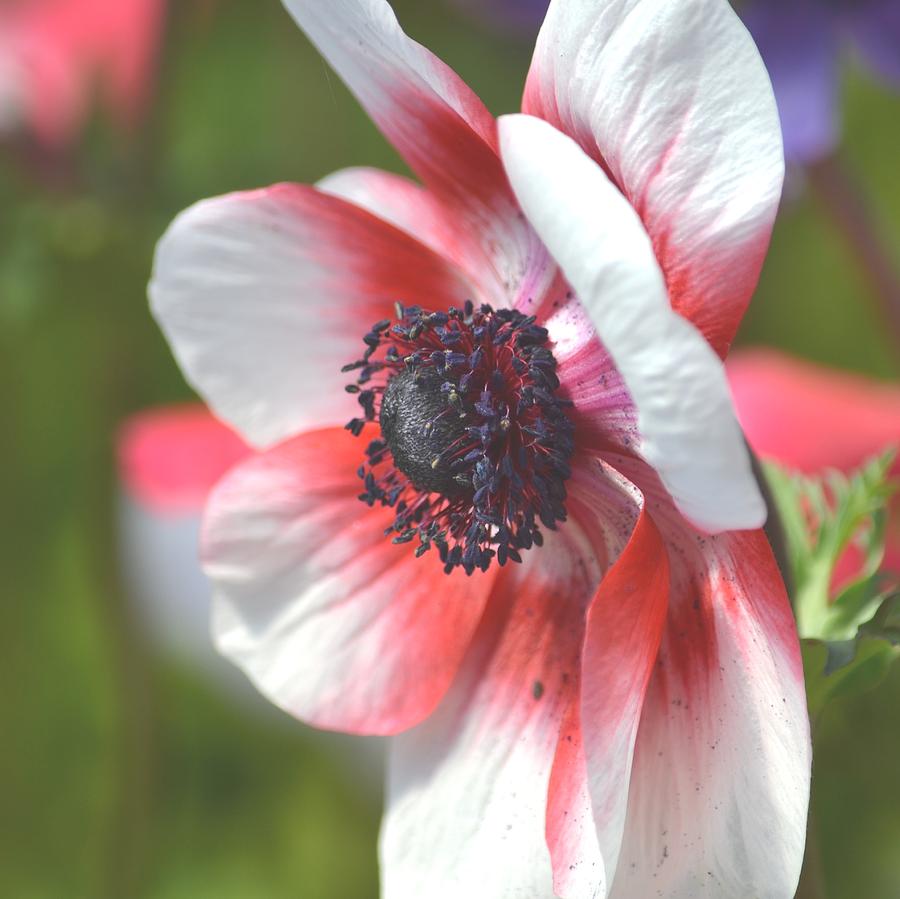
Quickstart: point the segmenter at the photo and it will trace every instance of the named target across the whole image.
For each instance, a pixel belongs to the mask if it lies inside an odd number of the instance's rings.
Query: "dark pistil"
[[[425,368],[402,371],[390,379],[385,389],[381,405],[380,420],[382,435],[393,457],[395,466],[406,475],[417,490],[442,494],[446,496],[459,496],[467,490],[471,494],[471,483],[458,479],[446,450],[465,434],[466,416],[448,407],[447,390],[442,389],[448,382],[433,369]]]
[[[487,569],[495,557],[500,565],[521,561],[521,551],[543,543],[541,527],[552,529],[565,518],[565,486],[573,447],[572,426],[564,411],[569,402],[556,396],[559,382],[546,330],[520,312],[470,304],[438,313],[398,305],[397,322],[379,321],[363,338],[366,348],[362,358],[343,367],[359,374],[347,391],[356,395],[363,415],[348,422],[347,429],[359,436],[369,423],[379,422],[382,434],[367,445],[365,462],[358,471],[365,487],[359,498],[371,506],[378,504],[393,508],[396,519],[387,532],[396,544],[417,540],[416,556],[436,548],[447,573],[460,566],[468,573]]]

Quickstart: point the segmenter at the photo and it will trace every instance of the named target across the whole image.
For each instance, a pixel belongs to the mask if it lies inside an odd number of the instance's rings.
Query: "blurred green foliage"
[[[377,795],[356,761],[277,713],[251,713],[156,653],[135,623],[117,564],[113,440],[117,424],[133,410],[190,396],[146,308],[145,289],[155,240],[175,213],[199,197],[284,180],[313,181],[336,168],[359,163],[403,170],[395,155],[274,0],[222,0],[208,19],[196,4],[181,0],[172,7],[154,107],[144,130],[129,140],[96,121],[69,158],[41,158],[17,145],[0,148],[0,511],[3,596],[0,655],[4,734],[0,747],[0,895],[26,899],[287,899],[364,899],[376,896]],[[829,899],[887,899],[900,895],[899,717],[900,670],[895,670],[877,691],[832,705],[819,723],[814,806]],[[883,376],[900,375],[900,361],[880,325],[864,280],[812,194],[800,186],[783,211],[759,293],[742,334],[744,342],[766,342],[823,361]],[[395,4],[409,31],[452,63],[497,113],[516,109],[530,53],[527,44],[477,31],[433,2]],[[846,156],[894,248],[900,245],[900,182],[895,175],[900,126],[896,100],[855,75],[848,90]]]
[[[900,589],[896,575],[883,571],[889,504],[899,485],[889,475],[897,453],[892,449],[872,459],[849,476],[833,470],[808,477],[787,471],[773,462],[764,463],[765,476],[776,503],[790,560],[792,600],[803,657],[809,713],[814,724],[829,703],[843,696],[859,695],[880,684],[900,654],[900,632],[898,616]],[[834,585],[839,562],[851,548],[860,555],[860,568],[847,583]]]

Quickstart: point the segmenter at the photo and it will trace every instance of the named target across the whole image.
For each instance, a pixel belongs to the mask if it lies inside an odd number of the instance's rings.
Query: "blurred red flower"
[[[872,457],[892,446],[900,446],[900,384],[886,383],[802,361],[769,349],[754,349],[736,353],[727,361],[727,370],[739,418],[750,444],[758,455],[805,474],[820,473],[828,468],[850,473]],[[900,572],[900,503],[895,499],[892,510],[884,569]],[[858,571],[862,558],[852,549],[840,561],[833,580],[836,586],[844,583]],[[899,457],[893,464],[893,474],[900,474]]]

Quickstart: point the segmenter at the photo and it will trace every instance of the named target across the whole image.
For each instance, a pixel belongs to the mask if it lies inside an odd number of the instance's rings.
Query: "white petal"
[[[418,728],[392,740],[386,816],[381,839],[383,899],[456,899],[470,896],[482,899],[554,899],[552,868],[545,833],[548,787],[562,721],[576,698],[584,611],[597,586],[602,561],[571,522],[564,531],[548,534],[543,549],[529,551],[523,564],[504,569],[456,682],[434,714]]]
[[[779,201],[783,176],[781,133],[771,83],[752,39],[726,0],[553,0],[539,37],[523,103],[523,111],[541,117],[572,137],[604,167],[641,215],[666,276],[673,307],[695,323],[722,356],[727,349],[756,284]]]
[[[413,115],[405,122],[398,119],[406,111],[399,107],[417,98],[423,107],[436,110],[442,107],[453,113],[489,146],[495,143],[493,118],[478,98],[448,66],[403,32],[389,3],[384,0],[282,0],[288,11],[402,153],[417,156],[424,153],[426,142],[436,136],[421,132],[416,136]]]
[[[725,371],[718,357],[697,329],[670,308],[665,283],[649,239],[635,211],[597,165],[570,139],[543,121],[527,116],[508,116],[500,119],[501,151],[506,169],[523,210],[574,288],[629,389],[638,412],[642,454],[658,472],[682,513],[697,526],[710,532],[762,526],[766,512],[732,406]]]
[[[584,520],[583,500],[596,516],[596,524],[609,535],[619,534],[614,565],[606,572],[587,612],[578,691],[580,702],[575,702],[561,731],[548,794],[547,839],[552,855],[556,893],[569,899],[602,899],[614,877],[624,830],[634,748],[645,690],[654,668],[665,619],[669,585],[666,549],[637,489],[615,471],[593,459],[584,468],[592,473],[596,485],[585,495],[583,479],[574,470],[569,504],[578,520]],[[597,489],[601,483],[618,484],[623,501],[619,509]]]
[[[368,437],[357,440],[340,428],[305,433],[239,465],[213,491],[207,510],[203,538],[204,567],[214,586],[213,629],[219,650],[241,667],[265,696],[296,717],[320,727],[369,734],[395,733],[418,723],[432,711],[450,685],[481,617],[493,575],[469,578],[460,570],[448,576],[435,555],[417,560],[408,545],[396,545],[384,534],[394,515],[380,506],[369,509],[359,501],[360,482],[356,470]]]
[[[462,895],[485,899],[552,899],[555,884],[565,897],[586,897],[583,886],[603,883],[604,862],[599,856],[586,784],[586,765],[569,757],[566,723],[577,712],[581,690],[581,663],[586,609],[594,602],[602,573],[619,560],[637,519],[639,494],[608,466],[585,460],[573,467],[568,500],[570,519],[560,531],[547,533],[545,546],[525,553],[523,564],[502,569],[457,680],[435,713],[418,728],[393,740],[387,813],[381,840],[384,899],[453,899]],[[627,751],[599,757],[618,772],[627,767]],[[616,805],[625,804],[627,775],[611,791]],[[586,827],[573,827],[575,814]]]
[[[395,301],[440,309],[463,301],[473,293],[453,266],[408,235],[347,202],[300,185],[280,185],[272,188],[203,201],[178,216],[159,243],[149,292],[152,307],[189,382],[204,396],[213,410],[255,446],[266,447],[307,427],[345,423],[359,408],[343,389],[349,378],[339,369],[362,356],[362,337],[377,320],[392,317]]]
[[[555,274],[533,233],[520,218],[497,154],[496,121],[475,94],[448,66],[403,32],[387,0],[284,0],[287,9],[421,180],[453,216],[454,243],[470,264],[463,267],[468,274],[477,267],[480,289],[491,304],[502,306],[538,303]]]
[[[669,550],[672,583],[666,631],[642,712],[634,759],[625,834],[611,899],[662,895],[672,899],[787,899],[794,896],[803,858],[810,777],[811,748],[802,667],[795,623],[778,568],[762,530],[705,537],[687,529],[658,486],[646,495]],[[610,460],[638,481],[649,481],[635,471],[638,461]]]

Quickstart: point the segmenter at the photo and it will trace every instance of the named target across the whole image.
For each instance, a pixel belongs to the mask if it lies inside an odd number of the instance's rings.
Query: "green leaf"
[[[893,663],[900,654],[900,647],[885,640],[865,637],[858,640],[830,644],[816,640],[804,640],[801,645],[806,683],[809,712],[813,718],[832,700],[845,696],[862,693],[875,687],[884,679]],[[835,658],[841,652],[846,652],[849,658]]]
[[[895,455],[893,450],[875,458],[849,477],[833,471],[820,478],[794,475],[768,462],[764,469],[782,521],[794,578],[794,608],[800,633],[810,713],[814,716],[832,699],[866,691],[881,681],[900,652],[900,591],[880,569],[884,557],[888,501],[898,486],[888,477]],[[831,586],[837,562],[852,544],[861,551],[862,564],[854,580],[844,586],[836,596],[831,596]]]
[[[766,463],[764,470],[783,524],[795,583],[794,608],[801,637],[830,641],[853,640],[860,625],[872,617],[885,597],[885,581],[879,571],[884,555],[887,503],[898,486],[888,477],[895,455],[892,449],[873,459],[850,477],[838,472],[829,472],[821,478],[790,473],[771,463]],[[862,551],[863,564],[855,580],[846,586],[832,602],[830,590],[836,564],[852,543]]]

